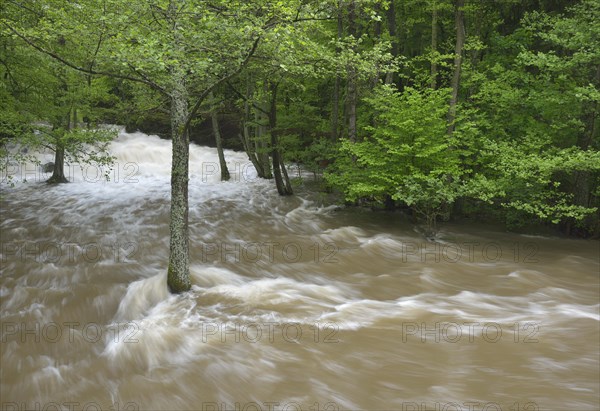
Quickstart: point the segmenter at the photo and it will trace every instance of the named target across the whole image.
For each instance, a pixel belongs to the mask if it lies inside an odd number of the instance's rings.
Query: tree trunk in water
[[[454,72],[451,84],[452,91],[447,118],[447,134],[450,135],[454,132],[454,122],[456,114],[456,107],[458,100],[458,95],[460,80],[462,60],[462,56],[465,40],[464,13],[463,14],[464,0],[456,0],[455,18],[456,38],[455,53],[454,68]]]
[[[286,180],[283,179],[282,170],[286,166],[284,166],[279,147],[278,137],[276,128],[277,126],[277,113],[276,109],[277,95],[277,84],[271,83],[270,85],[271,97],[271,101],[269,113],[269,126],[271,138],[271,154],[273,166],[273,172],[275,179],[277,189],[279,194],[283,196],[292,195],[293,191],[286,171],[285,174]]]
[[[250,105],[248,100],[252,93],[251,85],[251,81],[249,79],[247,90],[247,97],[244,104],[244,120],[242,126],[242,134],[239,135],[240,139],[248,157],[254,166],[257,172],[258,177],[262,178],[266,178],[265,171],[258,154],[252,146],[249,127],[247,122],[250,117]]]
[[[189,136],[186,130],[186,123],[189,117],[188,92],[185,82],[186,74],[180,65],[174,65],[169,68],[171,80],[170,103],[170,120],[172,144],[171,193],[170,224],[170,250],[167,281],[168,287],[171,293],[181,293],[189,290],[191,286],[189,271],[188,191],[189,169]],[[182,39],[177,17],[179,5],[170,0],[167,13],[172,25],[173,42],[172,47],[175,52],[183,53]]]
[[[64,157],[65,151],[64,147],[60,141],[57,141],[55,148],[55,157],[52,176],[47,180],[47,184],[55,184],[68,183],[68,181],[64,174]],[[70,132],[71,126],[71,111],[70,109],[66,119],[66,133]]]
[[[292,185],[287,172],[283,159],[281,157],[281,161],[280,164],[286,189],[286,195],[293,195],[293,190]]]
[[[187,97],[187,92],[184,81],[184,73],[178,71],[174,76],[174,87],[171,97],[171,124],[172,146],[171,193],[170,226],[170,251],[167,284],[171,293],[181,293],[187,291],[192,287],[189,274],[189,244],[188,221],[188,190],[189,168],[189,135],[184,130],[189,111]]]
[[[218,114],[217,109],[215,104],[211,113],[211,119],[213,131],[215,138],[217,149],[220,167],[221,173],[221,181],[226,181],[230,180],[230,174],[228,170],[226,161],[224,155],[220,130],[218,120]],[[210,97],[214,102],[214,93],[210,92]]]
[[[432,32],[431,44],[432,52],[432,58],[436,58],[435,54],[437,50],[437,18],[438,14],[437,9],[437,5],[435,0],[433,0],[432,5],[433,8],[432,13],[432,24],[431,28]],[[431,82],[430,86],[434,91],[437,87],[437,64],[436,60],[432,60],[431,65]]]
[[[264,170],[256,154],[251,147],[248,128],[246,124],[242,125],[243,133],[238,135],[241,141],[245,151],[250,161],[251,161],[257,172],[258,177],[265,178]]]
[[[268,118],[262,111],[257,110],[255,116],[258,126],[256,127],[255,146],[255,150],[260,163],[264,172],[264,178],[269,179],[273,179],[269,157],[269,150],[266,138],[267,138]],[[267,86],[266,83],[264,89],[265,91],[263,99],[265,101],[262,105],[264,111],[268,113],[269,108],[267,100]]]
[[[64,148],[60,145],[55,146],[55,157],[52,176],[47,180],[47,184],[51,184],[68,183],[68,181],[64,174]]]

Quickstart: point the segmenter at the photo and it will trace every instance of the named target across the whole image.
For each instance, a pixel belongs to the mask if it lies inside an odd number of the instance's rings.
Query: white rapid
[[[67,409],[252,411],[309,410],[600,410],[599,242],[511,234],[477,226],[444,225],[439,242],[427,242],[401,215],[321,206],[317,194],[304,189],[295,197],[279,198],[272,182],[259,179],[244,153],[225,151],[233,181],[220,183],[216,149],[190,146],[190,229],[192,292],[177,297],[166,292],[171,142],[143,134],[121,132],[111,149],[117,160],[108,182],[101,177],[105,170],[69,166],[70,184],[49,187],[42,182],[47,176],[31,165],[9,170],[29,182],[0,186],[1,295],[0,410],[46,410]]]

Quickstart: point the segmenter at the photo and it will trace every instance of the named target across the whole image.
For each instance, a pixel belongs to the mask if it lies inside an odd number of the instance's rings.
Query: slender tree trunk
[[[255,117],[258,125],[256,128],[255,149],[259,160],[262,165],[265,179],[273,179],[271,168],[269,156],[270,149],[267,140],[268,123],[269,121],[268,116],[263,113],[269,113],[269,102],[267,101],[268,91],[268,85],[265,81],[263,88],[262,110],[256,110]]]
[[[578,170],[574,172],[573,184],[570,191],[573,195],[573,200],[574,204],[585,207],[593,207],[599,202],[593,192],[593,181],[592,176],[589,170]],[[593,142],[598,139],[599,129],[597,126],[600,110],[598,102],[592,102],[587,114],[582,119],[585,125],[584,131],[578,139],[577,145],[583,150],[587,150]],[[594,230],[593,235],[598,236],[600,233],[600,211],[597,211],[595,216],[591,214],[584,219],[586,226],[590,227]],[[596,68],[595,84],[600,84],[600,66]],[[568,221],[566,230],[568,236],[573,221]]]
[[[331,130],[331,137],[334,141],[338,138],[339,118],[339,108],[340,86],[340,78],[337,74],[334,81],[334,87],[332,100],[332,107]]]
[[[244,134],[240,133],[239,136],[240,140],[249,159],[251,161],[257,172],[258,177],[265,178],[263,169],[262,165],[258,159],[256,154],[251,147],[248,128],[246,124],[242,125],[243,133]]]
[[[433,10],[432,11],[432,22],[431,29],[432,33],[431,42],[432,55],[431,70],[431,82],[430,87],[435,90],[437,87],[437,64],[436,60],[438,30],[437,25],[438,16],[437,5],[435,0],[433,0],[432,3]]]
[[[191,283],[189,273],[189,244],[188,221],[188,190],[189,168],[189,136],[183,132],[188,114],[187,92],[184,81],[183,73],[176,73],[175,84],[171,99],[172,164],[171,175],[170,243],[170,254],[167,285],[172,293],[180,293],[191,289]]]
[[[185,71],[179,66],[175,65],[170,68],[171,83],[170,102],[170,120],[172,144],[171,193],[170,224],[170,250],[167,281],[168,289],[173,293],[180,293],[190,290],[191,286],[189,271],[189,241],[188,218],[189,207],[188,199],[189,161],[189,136],[186,130],[186,123],[189,117],[188,92],[185,81]],[[179,5],[174,1],[170,1],[168,11],[172,25],[174,51],[182,52],[181,37],[180,29],[177,23],[177,16]]]
[[[481,37],[482,27],[485,21],[483,16],[482,7],[477,7],[475,11],[474,24],[474,31],[473,36],[479,38],[482,42],[484,41]],[[482,55],[482,50],[476,47],[472,49],[470,54],[471,56],[471,64],[474,70],[476,69],[479,61]]]
[[[391,1],[389,7],[387,11],[387,21],[389,34],[391,41],[391,53],[394,58],[398,56],[398,42],[397,35],[396,14],[394,1]],[[386,73],[385,84],[389,85],[394,82],[394,72],[390,71]]]
[[[376,44],[382,40],[382,24],[381,20],[377,20],[372,24],[374,24],[373,31],[373,40]],[[378,64],[376,64],[376,69],[371,79],[370,84],[372,88],[375,88],[378,84],[381,77],[381,73],[380,68]],[[374,6],[374,11],[377,15],[381,14],[382,8],[381,4],[375,3]]]
[[[472,28],[473,26],[472,33],[473,37],[480,39],[483,43],[487,42],[482,38],[482,32],[483,26],[486,22],[483,11],[481,6],[478,5],[474,10],[474,14]],[[470,52],[470,63],[472,71],[477,71],[479,64],[482,60],[484,54],[482,48],[474,47]],[[472,95],[476,93],[477,87],[475,83],[472,83],[470,87],[466,91],[464,99],[468,100]],[[467,53],[465,51],[465,59]]]
[[[350,68],[348,72],[349,78],[348,77],[347,96],[347,105],[348,127],[348,137],[350,141],[355,142],[357,135],[357,92],[356,75],[356,71],[354,68]]]
[[[286,189],[286,195],[293,195],[293,190],[292,185],[287,172],[283,159],[283,157],[281,157],[281,161],[280,163],[284,181]]]
[[[221,173],[221,181],[228,181],[230,178],[230,174],[228,170],[223,150],[221,136],[218,119],[218,111],[215,103],[213,109],[211,113],[211,119],[213,131],[215,138],[217,149],[220,167]],[[212,91],[210,94],[210,98],[214,103],[214,94]]]
[[[336,140],[339,136],[339,112],[340,90],[340,85],[341,81],[339,73],[336,72],[334,83],[333,99],[332,112],[332,127],[331,131],[332,139]],[[338,3],[337,28],[337,41],[341,40],[343,33],[343,14],[341,0]],[[338,55],[341,51],[339,46],[336,51],[337,51]]]
[[[357,90],[357,71],[351,62],[346,72],[348,76],[347,83],[347,106],[348,128],[348,139],[353,142],[356,141],[357,133],[356,120]],[[348,33],[356,38],[356,5],[355,0],[352,0],[349,5],[348,18]]]
[[[339,107],[340,85],[340,79],[337,74],[334,81],[334,88],[332,100],[333,100],[332,105],[331,133],[331,137],[334,141],[338,138],[339,118]]]
[[[286,166],[284,166],[279,146],[277,126],[277,112],[276,108],[277,96],[277,84],[273,83],[270,83],[271,100],[269,114],[269,126],[271,138],[271,154],[273,166],[273,172],[275,179],[277,189],[279,194],[283,196],[292,195],[293,191],[286,171],[285,174],[286,179],[284,182],[284,175],[282,174],[282,170]]]
[[[455,14],[456,42],[455,49],[454,72],[451,84],[452,91],[447,118],[448,127],[447,128],[447,134],[450,135],[454,132],[454,122],[456,114],[456,108],[458,100],[458,93],[460,84],[460,80],[462,60],[462,56],[465,40],[464,14],[463,10],[464,4],[464,0],[456,0],[455,7],[456,7]]]
[[[398,42],[398,54],[408,58],[414,57],[411,47],[412,41],[410,41],[409,31],[411,30],[410,25],[406,22],[412,17],[412,12],[407,5],[408,0],[402,0],[397,3],[396,11],[397,21],[399,22],[398,33],[396,37]],[[401,74],[397,80],[398,88],[401,92],[411,81],[407,79],[411,76],[411,71],[406,64],[401,70]]]
[[[269,179],[273,179],[273,174],[271,170],[271,166],[269,156],[269,150],[268,145],[266,140],[267,136],[267,125],[260,124],[257,128],[257,134],[255,142],[255,149],[257,153],[258,158],[261,164],[264,174],[264,178]],[[257,117],[259,122],[263,122],[268,121],[263,114],[258,114]]]
[[[252,84],[251,79],[248,79],[247,84],[248,84],[246,94],[247,96],[244,100],[244,120],[242,126],[242,132],[239,136],[248,157],[256,169],[258,177],[262,178],[266,178],[264,167],[256,150],[256,144],[253,145],[248,124],[248,120],[250,117],[250,105],[249,100],[252,94]]]

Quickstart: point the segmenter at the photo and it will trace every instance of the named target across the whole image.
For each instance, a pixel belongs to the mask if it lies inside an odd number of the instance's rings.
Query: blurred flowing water
[[[1,186],[1,344],[0,401],[2,410],[108,409],[121,410],[376,410],[600,410],[599,242],[512,234],[472,225],[445,225],[436,243],[426,241],[420,231],[395,214],[321,206],[318,195],[307,191],[291,198],[278,197],[272,181],[259,180],[244,153],[226,151],[234,181],[219,182],[216,150],[192,145],[190,180],[190,238],[193,290],[182,296],[169,295],[165,286],[169,244],[170,142],[139,133],[121,133],[111,148],[117,159],[109,182],[102,179],[100,169],[69,167],[71,184],[48,187],[35,167],[10,170],[29,182]]]

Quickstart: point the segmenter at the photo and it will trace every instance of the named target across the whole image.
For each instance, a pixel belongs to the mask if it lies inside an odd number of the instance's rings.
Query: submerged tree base
[[[48,184],[60,184],[67,183],[69,182],[67,178],[63,176],[57,176],[53,175],[53,176],[49,178],[46,182]]]
[[[180,294],[189,291],[191,288],[191,283],[188,276],[183,279],[175,273],[171,264],[169,264],[168,274],[167,279],[167,284],[169,292],[173,294]]]

